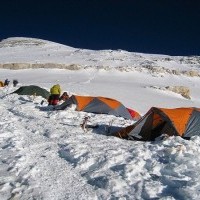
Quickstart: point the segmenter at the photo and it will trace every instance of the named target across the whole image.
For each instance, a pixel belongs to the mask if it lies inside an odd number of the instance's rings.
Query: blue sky
[[[39,1],[27,0],[5,0],[1,2],[0,23],[0,39],[11,37],[31,37],[44,39],[68,45],[73,47],[91,49],[121,49],[129,51],[138,52],[177,55],[200,55],[200,2],[197,0],[66,0],[48,1],[44,0]]]

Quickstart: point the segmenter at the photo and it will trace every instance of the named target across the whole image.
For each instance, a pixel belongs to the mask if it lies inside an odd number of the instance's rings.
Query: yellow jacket
[[[56,84],[58,85],[54,85],[50,90],[50,93],[56,95],[60,95],[61,93],[61,89],[59,84]]]

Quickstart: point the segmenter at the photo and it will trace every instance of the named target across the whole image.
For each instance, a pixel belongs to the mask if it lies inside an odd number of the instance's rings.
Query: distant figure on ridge
[[[59,84],[55,84],[57,85],[52,86],[50,90],[51,95],[49,97],[48,101],[49,105],[57,105],[58,104],[61,92],[61,89]]]
[[[18,83],[18,80],[14,79],[13,82],[13,86],[16,87]]]
[[[8,86],[10,81],[7,79],[4,81],[4,86]]]

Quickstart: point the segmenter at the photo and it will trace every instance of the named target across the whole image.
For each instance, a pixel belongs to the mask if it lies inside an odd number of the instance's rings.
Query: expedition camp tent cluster
[[[116,133],[116,136],[123,138],[138,140],[150,141],[163,134],[165,134],[169,136],[180,136],[184,138],[189,138],[192,136],[196,135],[200,135],[200,108],[178,108],[172,109],[160,108],[152,107],[143,117],[134,124],[130,126],[123,128],[123,129]]]
[[[140,114],[135,111],[125,107],[122,103],[114,99],[103,97],[81,96],[76,95],[72,95],[71,97],[59,105],[55,106],[54,110],[62,110],[75,103],[77,111],[81,111],[99,114],[104,114],[113,115],[118,117],[122,117],[126,119],[132,119],[136,121],[133,125],[123,128],[113,135],[122,138],[137,140],[149,141],[153,140],[163,134],[170,136],[180,136],[184,138],[189,138],[195,135],[200,135],[200,108],[173,108],[175,109],[153,107],[141,118]],[[47,100],[50,94],[47,90],[46,90],[37,86],[31,85],[29,86],[24,86],[13,92],[22,95],[32,95],[41,96]]]

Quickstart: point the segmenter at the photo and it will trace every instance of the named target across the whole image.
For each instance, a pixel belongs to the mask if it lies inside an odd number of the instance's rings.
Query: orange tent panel
[[[163,121],[160,115],[155,113],[153,115],[153,121],[152,128],[156,127],[157,126],[163,122]]]
[[[98,99],[105,103],[110,107],[113,109],[114,109],[118,108],[121,104],[121,103],[113,99],[109,98],[101,97],[97,97]]]
[[[94,98],[95,97],[85,96],[75,96],[75,97],[77,101],[77,110],[79,111],[84,109]]]
[[[184,133],[186,128],[187,123],[193,111],[193,108],[176,108],[175,110],[169,109],[162,109],[164,108],[160,109],[164,113],[168,116],[168,117],[173,123],[173,124],[177,131],[180,136],[183,136]]]
[[[1,80],[0,83],[0,87],[4,87],[4,84]]]

